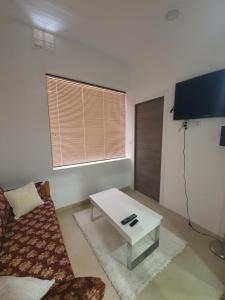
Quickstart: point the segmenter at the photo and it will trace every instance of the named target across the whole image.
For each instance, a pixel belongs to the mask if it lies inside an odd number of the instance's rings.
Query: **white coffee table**
[[[121,235],[126,241],[128,246],[127,259],[127,265],[128,269],[132,270],[136,266],[155,250],[159,245],[159,235],[160,227],[162,216],[135,200],[126,194],[114,188],[98,193],[89,196],[90,200],[92,204],[91,217],[92,221],[94,221],[100,217],[103,216],[108,220]],[[134,259],[133,257],[134,247],[145,237],[154,232],[154,242],[145,250],[141,253]],[[130,224],[122,225],[120,221],[127,217],[135,212],[139,221],[134,227],[128,226]],[[94,216],[94,206],[101,214],[97,216]]]

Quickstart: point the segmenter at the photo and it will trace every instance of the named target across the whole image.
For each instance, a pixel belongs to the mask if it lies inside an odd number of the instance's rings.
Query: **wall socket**
[[[189,126],[189,122],[187,121],[183,121],[183,125],[182,123],[184,129],[187,130]]]

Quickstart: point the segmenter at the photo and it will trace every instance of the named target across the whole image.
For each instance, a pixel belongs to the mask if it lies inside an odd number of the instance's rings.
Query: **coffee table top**
[[[160,225],[162,218],[162,216],[158,214],[149,208],[143,205],[126,194],[120,191],[116,187],[99,193],[94,194],[89,196],[91,202],[96,208],[100,210],[112,225],[117,229],[127,242],[128,242],[132,245],[134,244],[149,233],[153,231],[156,227]],[[129,224],[123,225],[121,224],[121,220],[127,217],[135,212],[139,221],[134,227],[129,226]]]

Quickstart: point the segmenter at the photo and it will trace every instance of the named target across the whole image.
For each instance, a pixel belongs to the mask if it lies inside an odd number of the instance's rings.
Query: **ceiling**
[[[224,38],[225,18],[224,19],[225,1],[219,0],[124,0],[29,0],[0,0],[0,15],[10,17],[34,26],[46,29],[47,31],[54,32],[68,39],[81,42],[91,47],[102,51],[128,64],[133,65],[137,63],[142,59],[161,53],[162,49],[167,49],[172,51],[175,43],[183,46],[187,43],[196,43],[200,40],[212,37]],[[165,21],[165,15],[168,10],[173,8],[180,9],[180,14],[179,18],[173,21]]]

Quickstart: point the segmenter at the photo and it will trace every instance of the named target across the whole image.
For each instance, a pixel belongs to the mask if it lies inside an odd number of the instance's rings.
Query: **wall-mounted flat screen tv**
[[[221,70],[215,72],[204,75],[180,82],[176,84],[175,96],[174,115],[174,120],[184,120],[201,118],[218,117],[225,117],[225,70]]]

